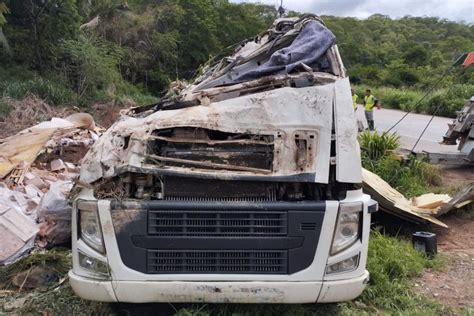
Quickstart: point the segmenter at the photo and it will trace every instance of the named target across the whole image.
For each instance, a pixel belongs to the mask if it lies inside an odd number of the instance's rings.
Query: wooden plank
[[[465,206],[466,205],[470,203],[466,203],[464,202],[473,201],[474,199],[474,183],[470,183],[470,184],[464,187],[462,191],[458,192],[452,199],[442,206],[438,214],[439,215],[445,214],[455,208],[459,205]]]
[[[36,158],[39,154],[56,129],[44,129],[28,132],[24,134],[20,134],[7,138],[0,146],[0,178],[3,178],[7,175],[23,161],[29,164],[33,163]]]
[[[394,215],[397,215],[403,218],[408,217],[416,222],[425,224],[430,223],[446,228],[449,227],[432,216],[431,216],[434,212],[428,209],[423,209],[412,205],[410,201],[407,199],[399,192],[393,188],[385,181],[375,174],[365,169],[362,170],[363,186],[364,191],[372,196],[372,198],[378,202],[382,211],[386,211]]]
[[[420,195],[422,196],[412,198],[412,204],[415,206],[422,208],[434,209],[448,202],[451,198],[449,195],[445,194],[441,194],[427,193],[429,194]]]

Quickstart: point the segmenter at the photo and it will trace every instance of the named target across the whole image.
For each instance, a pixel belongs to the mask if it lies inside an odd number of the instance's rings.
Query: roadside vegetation
[[[433,114],[438,116],[451,117],[456,117],[456,112],[462,108],[466,100],[474,95],[474,85],[470,84],[455,84],[445,88],[440,88],[428,93],[424,90],[411,88],[398,88],[382,86],[371,87],[367,85],[357,85],[353,87],[359,96],[363,96],[365,89],[370,88],[373,94],[377,96],[381,101],[383,108],[396,109],[418,113]]]
[[[362,166],[371,172],[375,173],[408,198],[421,195],[429,192],[430,188],[440,186],[442,181],[439,171],[436,167],[412,155],[408,159],[404,159],[396,152],[400,144],[398,135],[393,133],[382,133],[365,131],[359,135],[359,141],[361,148]]]
[[[200,69],[211,57],[218,58],[228,53],[234,45],[265,30],[278,15],[276,7],[260,4],[232,3],[228,1],[178,0],[153,1],[149,0],[50,0],[46,1],[26,0],[0,0],[0,119],[8,113],[10,108],[3,98],[21,99],[33,95],[53,106],[76,106],[91,112],[95,103],[113,103],[118,107],[154,103],[167,88],[170,82],[176,80],[190,80],[199,74]],[[406,17],[394,19],[381,15],[374,15],[366,19],[323,16],[324,21],[336,35],[339,48],[352,82],[361,96],[364,88],[371,87],[385,107],[451,116],[463,106],[463,100],[474,94],[474,69],[445,71],[464,52],[471,50],[474,39],[474,26],[435,18]],[[415,107],[415,103],[439,80],[439,85],[425,100]],[[288,12],[288,16],[297,16],[299,12]]]

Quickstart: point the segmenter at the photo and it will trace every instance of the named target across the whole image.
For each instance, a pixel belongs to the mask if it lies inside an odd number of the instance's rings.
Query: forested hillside
[[[225,0],[94,0],[0,0],[0,98],[0,113],[8,111],[6,98],[21,99],[31,93],[53,105],[74,105],[88,107],[97,102],[133,103],[142,104],[154,101],[175,79],[190,80],[208,59],[228,52],[231,46],[266,29],[278,15],[275,7],[258,4],[235,4]],[[430,87],[460,53],[474,49],[474,26],[432,18],[418,18],[408,17],[394,20],[378,14],[364,20],[351,18],[323,17],[330,29],[336,34],[341,53],[353,83],[362,86],[390,87],[381,91],[391,91],[393,100],[386,104],[409,108],[421,91]],[[465,98],[474,93],[474,80],[472,69],[464,73],[454,68],[442,81],[437,100],[427,102],[421,110],[428,110],[435,103],[444,102],[443,97],[449,94]],[[448,114],[452,113],[452,107],[462,106],[451,99]],[[404,96],[406,101],[399,102]]]

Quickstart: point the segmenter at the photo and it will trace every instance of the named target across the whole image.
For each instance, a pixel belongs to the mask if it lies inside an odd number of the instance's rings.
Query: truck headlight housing
[[[346,249],[355,243],[360,237],[360,224],[361,216],[363,209],[363,202],[350,202],[348,203],[340,203],[338,217],[336,227],[333,238],[331,250],[331,255],[336,254]]]
[[[110,275],[110,270],[107,264],[107,263],[104,262],[98,259],[91,257],[79,250],[78,253],[79,265],[83,268],[89,270],[89,272],[94,274],[97,276],[95,277],[108,278]]]
[[[326,274],[331,274],[345,272],[349,272],[354,270],[358,267],[359,259],[359,254],[357,254],[357,255],[341,261],[335,263],[328,266],[327,266],[326,270]]]
[[[77,202],[78,218],[79,227],[78,231],[79,233],[79,237],[89,246],[97,251],[101,253],[105,253],[105,248],[103,242],[103,237],[99,220],[97,203],[94,201],[86,201],[82,200]]]

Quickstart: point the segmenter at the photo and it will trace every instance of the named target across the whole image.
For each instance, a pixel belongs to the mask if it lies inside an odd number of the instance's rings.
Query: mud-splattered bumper
[[[369,275],[367,271],[359,277],[345,280],[317,282],[193,282],[171,281],[100,281],[79,276],[70,271],[69,277],[72,288],[80,297],[91,300],[109,302],[129,302],[134,303],[157,302],[196,302],[219,303],[311,303],[318,302],[323,303],[350,300],[360,295],[365,288]]]

